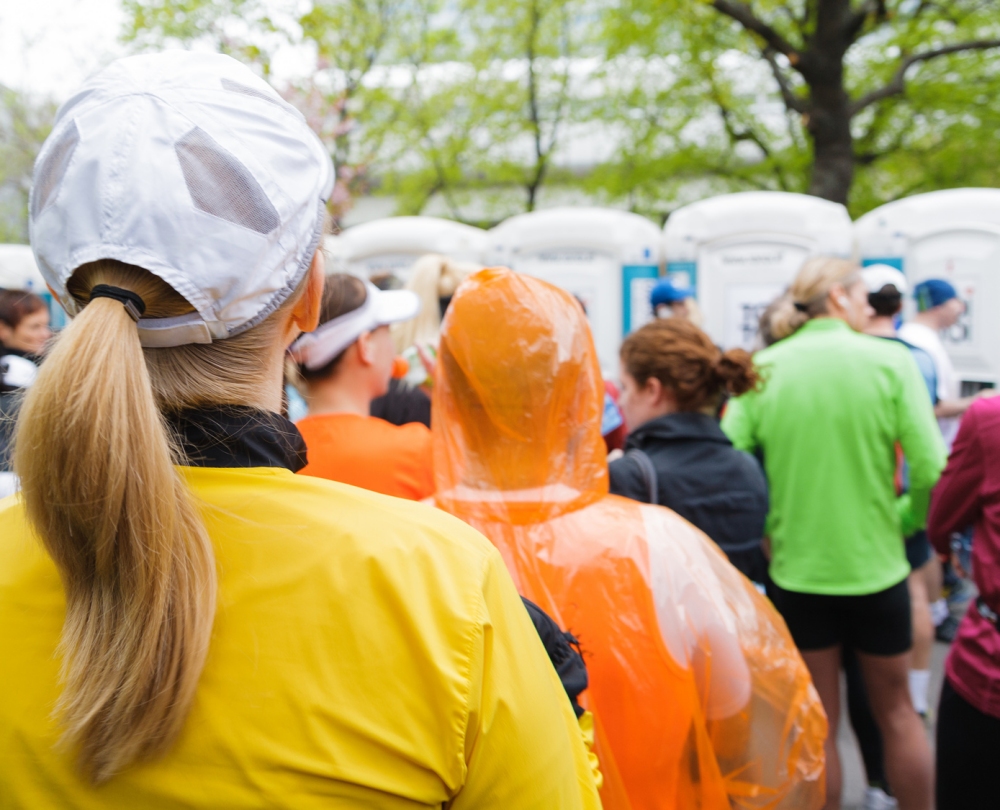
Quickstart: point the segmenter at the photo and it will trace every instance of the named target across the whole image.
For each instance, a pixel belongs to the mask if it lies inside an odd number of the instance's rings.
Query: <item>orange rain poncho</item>
[[[605,782],[601,792],[605,807],[668,810],[751,808],[818,808],[825,802],[823,744],[828,726],[817,693],[785,627],[775,610],[730,564],[705,535],[671,511],[609,495],[605,451],[600,432],[602,381],[590,332],[580,306],[568,294],[543,282],[499,268],[472,275],[459,289],[444,321],[433,405],[435,503],[481,530],[499,549],[519,590],[580,639],[591,680],[583,701],[595,716],[596,748]]]

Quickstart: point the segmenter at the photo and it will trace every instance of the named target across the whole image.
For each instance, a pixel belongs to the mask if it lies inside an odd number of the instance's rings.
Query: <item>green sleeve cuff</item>
[[[917,489],[901,496],[896,500],[897,511],[900,517],[902,534],[904,538],[909,537],[916,532],[926,527],[926,523],[930,499],[930,489]]]

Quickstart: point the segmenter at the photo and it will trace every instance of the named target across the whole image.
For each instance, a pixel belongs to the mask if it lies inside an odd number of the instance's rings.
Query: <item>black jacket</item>
[[[658,503],[670,508],[702,530],[730,556],[759,548],[768,509],[768,491],[764,473],[754,457],[733,447],[714,417],[698,413],[674,413],[650,421],[630,434],[625,445],[625,452],[637,447],[648,456],[657,474]],[[635,460],[627,455],[609,464],[611,493],[644,502],[650,501],[647,481]]]
[[[16,418],[24,393],[23,389],[9,383],[7,378],[8,366],[7,357],[12,355],[23,358],[37,365],[40,363],[40,358],[20,350],[8,348],[0,345],[0,472],[9,472],[11,468],[11,460],[12,444]]]

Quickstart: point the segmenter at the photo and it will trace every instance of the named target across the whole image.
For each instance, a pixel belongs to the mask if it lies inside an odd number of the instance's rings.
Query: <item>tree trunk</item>
[[[850,126],[849,99],[840,81],[831,85],[812,86],[812,101],[808,123],[808,130],[813,143],[813,163],[809,194],[846,205],[853,178],[854,168],[853,140]]]
[[[844,58],[852,40],[846,24],[851,14],[851,0],[820,0],[817,7],[816,28],[806,53],[802,55],[801,71],[810,89],[810,101],[807,128],[813,144],[813,163],[809,194],[846,205],[853,178],[854,165],[853,142],[850,126],[849,98],[844,86]]]

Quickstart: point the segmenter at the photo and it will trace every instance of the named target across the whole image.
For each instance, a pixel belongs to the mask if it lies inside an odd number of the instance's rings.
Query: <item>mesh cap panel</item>
[[[260,99],[284,108],[282,102],[264,92],[224,77],[221,81],[222,87],[227,90]]]
[[[268,234],[280,224],[279,216],[269,199],[249,170],[236,158],[224,149],[203,130],[196,127],[176,143],[175,149],[189,192],[197,208],[212,215],[262,234]]]
[[[31,204],[33,217],[37,217],[53,196],[67,169],[71,158],[79,141],[79,132],[75,123],[69,124],[49,151],[43,163],[36,170]]]

